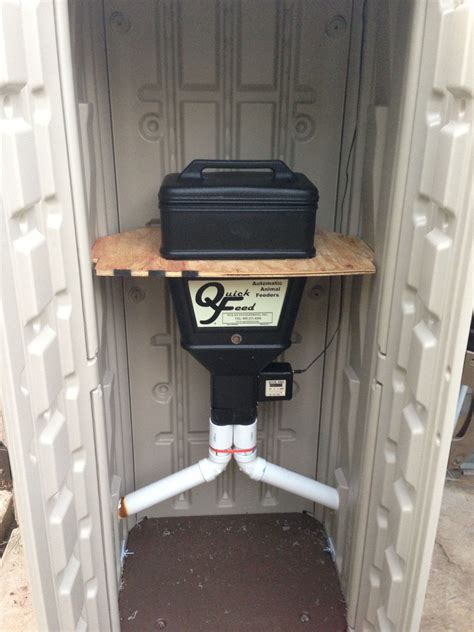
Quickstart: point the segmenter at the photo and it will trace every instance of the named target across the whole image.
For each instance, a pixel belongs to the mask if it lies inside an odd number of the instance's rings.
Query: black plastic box
[[[316,213],[319,197],[317,188],[302,173],[294,173],[283,161],[249,161],[193,160],[181,174],[170,174],[165,177],[159,192],[162,230],[161,254],[168,259],[250,259],[309,258],[315,256],[314,237]],[[209,169],[222,171],[204,172]]]

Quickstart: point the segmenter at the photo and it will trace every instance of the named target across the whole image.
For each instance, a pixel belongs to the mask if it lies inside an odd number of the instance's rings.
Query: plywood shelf
[[[308,259],[248,260],[167,260],[160,255],[161,233],[160,229],[154,226],[102,237],[95,242],[92,249],[92,258],[97,276],[168,277],[203,277],[207,278],[232,277],[306,277],[321,276],[366,275],[374,273],[373,252],[363,241],[355,237],[321,231],[317,231],[315,238],[316,257]]]

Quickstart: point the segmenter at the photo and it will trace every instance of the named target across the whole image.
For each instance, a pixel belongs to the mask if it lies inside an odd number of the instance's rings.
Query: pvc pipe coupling
[[[250,425],[218,426],[209,421],[209,456],[186,468],[128,494],[120,499],[118,510],[119,517],[123,518],[137,513],[206,482],[210,482],[219,476],[226,468],[233,456],[238,463],[239,469],[253,480],[266,483],[325,506],[334,510],[339,509],[339,493],[336,489],[307,477],[273,464],[257,456],[257,421]]]

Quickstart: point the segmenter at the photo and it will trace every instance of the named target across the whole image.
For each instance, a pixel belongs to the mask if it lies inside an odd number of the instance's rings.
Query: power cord
[[[339,228],[339,232],[342,232],[344,215],[344,206],[348,189],[350,176],[349,171],[350,163],[355,143],[357,131],[357,123],[354,128],[353,134],[350,147],[347,158],[345,170],[345,183],[341,205],[341,211]]]
[[[345,170],[345,181],[342,199],[340,209],[340,213],[339,232],[342,232],[344,213],[344,206],[349,186],[350,173],[349,172],[350,164],[357,134],[357,122],[354,127],[353,133],[346,161]],[[301,374],[307,371],[322,357],[323,357],[333,342],[340,329],[342,315],[343,277],[341,277],[340,301],[338,323],[336,328],[323,350],[303,369],[297,369],[292,372],[295,374]],[[359,66],[359,91],[362,75],[362,64],[365,40],[366,18],[366,6],[367,0],[364,0],[362,11],[362,25],[361,42]],[[337,226],[337,211],[335,223]]]
[[[341,276],[340,295],[339,314],[338,319],[338,323],[336,328],[330,338],[328,342],[323,349],[305,368],[301,369],[297,369],[293,370],[293,374],[301,374],[307,371],[324,355],[331,345],[340,329],[342,318],[343,292],[343,284],[344,280]]]
[[[349,187],[350,174],[349,170],[352,156],[354,150],[357,133],[357,119],[356,119],[345,167],[345,181],[342,199],[340,207],[340,211],[339,232],[342,232],[344,216],[344,207]],[[359,60],[358,93],[358,105],[360,102],[360,94],[362,75],[363,59],[365,43],[365,36],[367,19],[366,16],[366,8],[367,0],[364,0],[362,8],[362,21],[361,44],[359,55]],[[337,226],[337,208],[336,210],[335,226]]]

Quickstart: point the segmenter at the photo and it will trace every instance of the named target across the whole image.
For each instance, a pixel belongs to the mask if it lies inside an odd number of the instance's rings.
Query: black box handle
[[[195,159],[180,173],[180,178],[192,180],[202,180],[204,169],[246,169],[261,170],[263,169],[272,171],[274,180],[279,181],[291,181],[295,176],[294,172],[281,160],[217,160]]]

